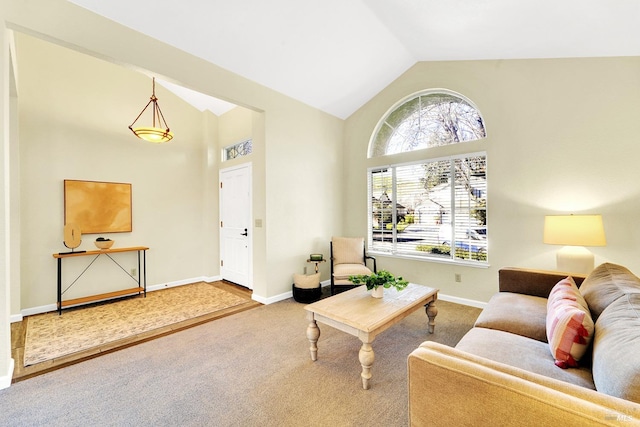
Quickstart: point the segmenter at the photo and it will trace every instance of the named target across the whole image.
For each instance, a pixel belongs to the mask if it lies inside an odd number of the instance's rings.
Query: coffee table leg
[[[310,343],[310,352],[312,361],[317,361],[317,342],[320,335],[320,331],[315,320],[311,319],[306,332],[307,337]]]
[[[363,389],[369,389],[369,381],[372,376],[371,372],[371,368],[373,364],[375,357],[371,344],[372,343],[363,342],[362,346],[359,352],[359,360],[362,366],[362,371],[361,375],[362,379]]]
[[[429,333],[434,333],[435,322],[435,318],[438,314],[438,310],[436,306],[435,305],[435,301],[430,301],[432,302],[427,303],[425,307],[428,318],[429,319],[428,326]]]

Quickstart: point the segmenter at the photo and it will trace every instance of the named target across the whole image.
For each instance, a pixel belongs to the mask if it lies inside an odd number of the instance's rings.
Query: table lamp
[[[594,255],[584,246],[606,246],[606,241],[602,219],[601,215],[551,215],[545,217],[543,243],[548,244],[561,245],[565,246],[556,253],[557,269],[564,272],[586,274],[590,273],[594,266]]]

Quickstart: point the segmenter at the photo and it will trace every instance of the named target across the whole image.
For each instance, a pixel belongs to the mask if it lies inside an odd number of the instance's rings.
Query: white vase
[[[372,290],[372,291],[371,295],[375,298],[382,298],[384,294],[384,287],[380,286],[377,287]]]

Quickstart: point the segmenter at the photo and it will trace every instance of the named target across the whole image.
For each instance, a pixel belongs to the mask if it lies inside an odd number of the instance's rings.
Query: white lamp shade
[[[568,246],[606,246],[606,239],[601,215],[552,215],[545,217],[543,242],[547,244],[563,245]]]

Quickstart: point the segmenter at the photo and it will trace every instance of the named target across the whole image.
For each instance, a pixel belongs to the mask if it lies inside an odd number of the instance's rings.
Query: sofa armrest
[[[553,286],[563,279],[570,275],[574,278],[577,286],[579,287],[586,276],[555,271],[538,270],[510,267],[506,267],[499,270],[499,288],[500,292],[507,292],[518,293],[547,298]]]
[[[467,426],[482,425],[521,426],[564,425],[597,426],[606,425],[640,425],[640,405],[571,384],[549,378],[496,362],[433,342],[425,342],[408,357],[409,393],[409,418],[411,426]]]

